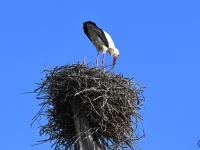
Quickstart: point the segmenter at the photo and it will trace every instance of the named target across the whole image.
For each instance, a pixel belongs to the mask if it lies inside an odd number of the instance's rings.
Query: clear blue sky
[[[115,73],[122,73],[147,87],[144,93],[146,100],[142,113],[144,120],[143,124],[147,135],[137,144],[147,150],[198,150],[197,146],[197,142],[200,138],[200,26],[200,0],[169,0],[161,1],[157,0],[147,1],[107,1],[103,0],[99,1],[73,1],[61,0],[57,1],[47,0],[37,0],[33,1],[19,0],[2,0],[0,3],[0,60],[1,68],[0,79],[1,90],[0,98],[1,102],[0,107],[0,115],[1,121],[0,128],[1,132],[0,137],[1,149],[11,150],[15,149],[20,150],[39,150],[50,149],[50,143],[33,147],[31,145],[44,138],[39,136],[39,131],[37,123],[30,127],[31,120],[40,108],[36,105],[41,101],[35,99],[36,94],[19,94],[22,92],[33,91],[37,86],[33,83],[38,82],[45,76],[41,73],[44,68],[49,68],[70,63],[82,62],[84,55],[87,55],[87,62],[95,63],[96,51],[94,47],[84,34],[82,28],[82,23],[89,20],[93,21],[100,27],[108,32],[112,37],[116,46],[120,51],[120,55],[115,68]],[[112,64],[112,59],[107,53],[105,63]]]

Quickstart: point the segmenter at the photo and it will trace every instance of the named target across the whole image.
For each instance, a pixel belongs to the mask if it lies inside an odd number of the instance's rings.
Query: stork
[[[115,63],[116,65],[116,60],[119,55],[119,50],[116,48],[115,47],[114,43],[112,39],[108,33],[97,26],[94,22],[90,21],[86,21],[88,22],[84,22],[83,25],[84,32],[86,35],[94,45],[95,46],[97,50],[96,65],[98,68],[98,62],[99,52],[102,51],[103,51],[102,64],[103,67],[104,65],[104,61],[106,52],[108,52],[112,57],[113,55],[113,61],[112,68],[114,68]]]

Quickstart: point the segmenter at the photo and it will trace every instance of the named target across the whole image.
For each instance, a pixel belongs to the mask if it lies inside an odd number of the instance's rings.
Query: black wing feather
[[[86,24],[89,24],[92,30],[100,37],[107,47],[109,47],[109,44],[104,33],[102,29],[98,27],[95,23],[91,21],[86,21],[88,22],[84,22],[83,25],[84,32],[88,38],[92,41],[90,38],[88,30],[86,26]]]

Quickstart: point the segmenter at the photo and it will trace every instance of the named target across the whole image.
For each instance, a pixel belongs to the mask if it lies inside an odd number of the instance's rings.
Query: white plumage
[[[102,51],[103,51],[102,65],[104,66],[104,61],[106,52],[110,53],[111,56],[113,56],[113,63],[112,67],[114,68],[114,66],[116,62],[116,60],[119,55],[119,50],[116,48],[115,47],[114,43],[111,37],[107,32],[103,30],[98,27],[97,26],[94,22],[89,21],[84,23],[83,22],[83,26],[84,32],[86,35],[95,46],[97,50],[98,54],[97,55],[96,62],[96,66],[98,66],[98,62],[99,52]]]

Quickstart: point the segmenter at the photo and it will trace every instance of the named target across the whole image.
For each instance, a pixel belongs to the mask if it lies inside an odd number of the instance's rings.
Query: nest
[[[34,91],[38,93],[36,98],[44,100],[40,104],[40,110],[33,119],[34,122],[44,115],[47,119],[47,123],[40,126],[40,135],[48,135],[50,138],[37,142],[42,143],[49,141],[54,143],[51,145],[56,149],[75,149],[75,145],[77,141],[76,131],[74,121],[75,114],[73,108],[74,103],[78,107],[76,114],[82,115],[87,118],[93,138],[101,149],[123,149],[128,147],[132,149],[136,147],[138,148],[137,141],[144,135],[144,131],[141,137],[136,131],[139,123],[141,124],[142,117],[138,113],[138,111],[141,107],[144,100],[142,88],[144,88],[139,83],[135,82],[130,78],[124,78],[122,74],[116,75],[110,71],[106,72],[102,69],[92,68],[88,65],[84,66],[80,64],[69,64],[64,66],[58,67],[48,70],[49,69],[44,70],[46,76],[38,86],[38,88]]]

